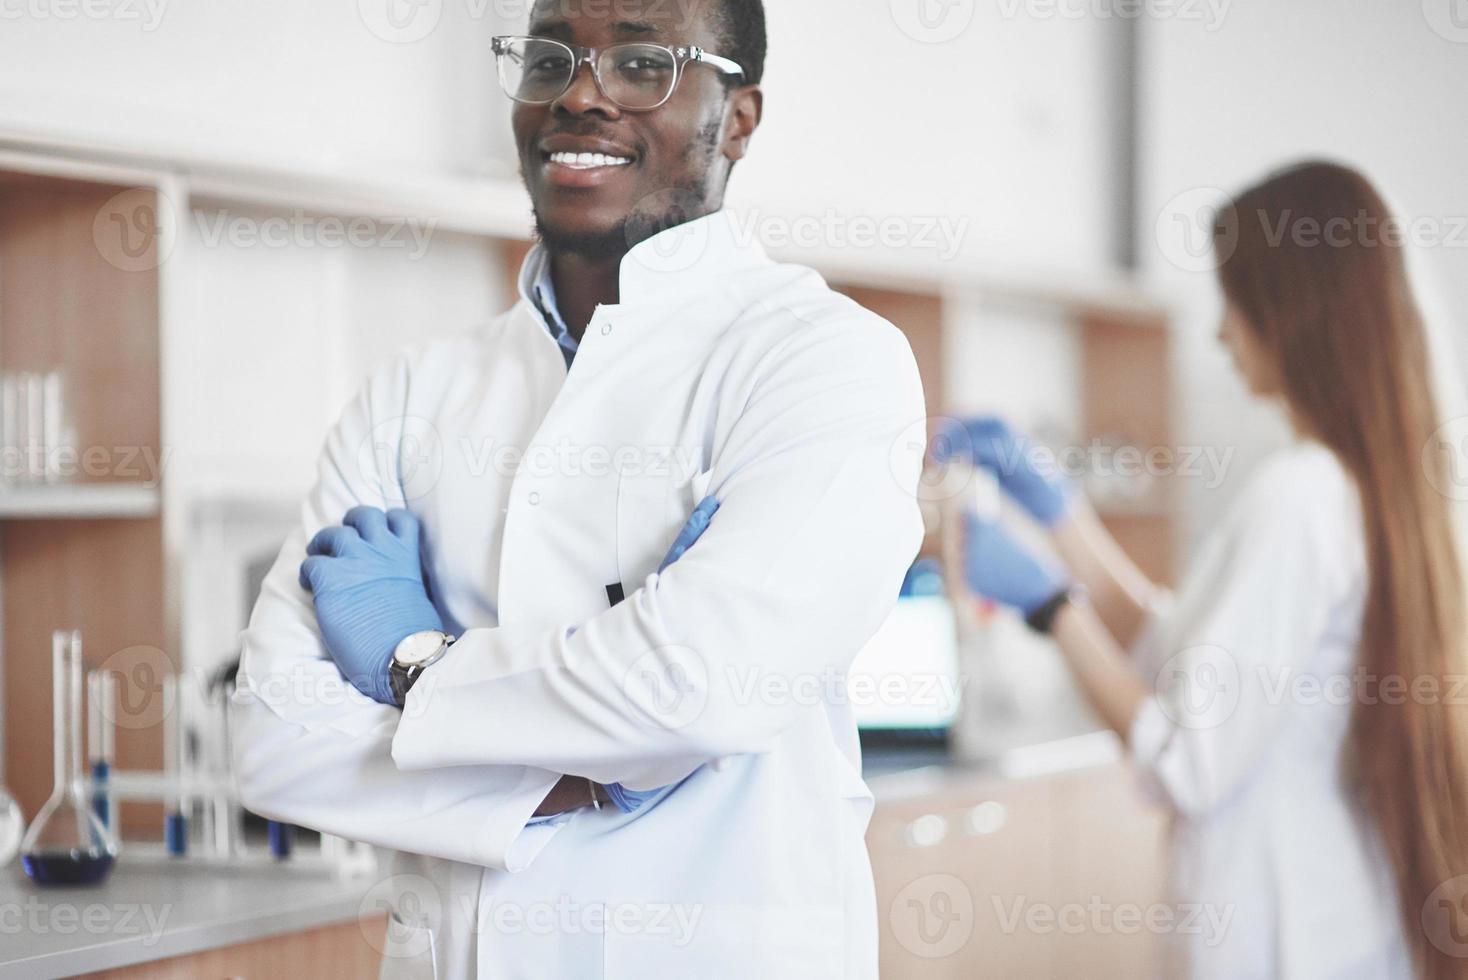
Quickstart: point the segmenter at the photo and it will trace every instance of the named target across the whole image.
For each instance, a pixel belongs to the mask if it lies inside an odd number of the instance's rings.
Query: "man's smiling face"
[[[580,66],[570,88],[550,105],[515,104],[512,120],[524,180],[533,203],[540,237],[553,252],[573,253],[595,258],[620,256],[642,236],[720,207],[730,165],[741,157],[758,118],[759,91],[752,87],[729,89],[718,71],[690,62],[668,101],[657,110],[637,112],[620,108],[600,91],[588,66]],[[539,0],[532,14],[528,34],[599,50],[620,43],[642,42],[673,46],[698,46],[722,55],[717,32],[717,0],[674,4],[664,0]]]

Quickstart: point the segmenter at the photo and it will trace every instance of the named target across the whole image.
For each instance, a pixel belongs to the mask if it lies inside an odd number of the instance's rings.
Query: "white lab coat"
[[[877,912],[863,836],[873,801],[861,778],[854,716],[830,685],[886,617],[923,533],[915,492],[922,459],[924,403],[912,353],[901,333],[801,268],[771,262],[722,212],[673,229],[637,246],[622,262],[620,304],[597,309],[569,374],[556,344],[525,300],[475,336],[414,348],[377,371],[328,437],[302,519],[267,578],[243,641],[242,694],[232,712],[239,786],[246,807],[274,818],[406,852],[381,891],[408,928],[393,928],[383,976],[420,975],[430,935],[439,977],[875,977]],[[403,713],[345,693],[322,647],[310,597],[296,582],[305,540],[357,504],[409,507],[423,522],[434,598],[461,639],[414,687]],[[562,772],[641,789],[678,785],[632,815],[586,809],[546,824],[526,824]],[[698,545],[660,576],[655,567],[697,502],[710,493],[723,504]],[[611,608],[607,586],[621,583],[627,599]]]
[[[1175,809],[1170,855],[1172,898],[1198,917],[1167,937],[1164,976],[1226,980],[1408,977],[1388,865],[1373,831],[1364,829],[1341,779],[1340,765],[1352,705],[1366,581],[1363,525],[1355,483],[1328,448],[1306,440],[1266,460],[1207,543],[1174,600],[1163,605],[1135,651],[1145,677],[1160,689],[1134,720],[1130,739],[1134,759],[1152,789]]]

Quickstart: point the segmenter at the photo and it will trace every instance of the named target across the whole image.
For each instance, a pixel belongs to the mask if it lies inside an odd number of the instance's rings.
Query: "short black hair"
[[[721,49],[715,53],[739,63],[744,71],[743,84],[756,85],[762,81],[767,49],[766,17],[762,0],[712,0],[718,6],[711,26],[720,38]]]

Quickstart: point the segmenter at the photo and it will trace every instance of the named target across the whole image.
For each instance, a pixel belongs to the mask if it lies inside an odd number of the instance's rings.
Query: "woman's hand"
[[[1046,474],[1037,467],[1032,444],[1028,438],[1014,431],[1006,421],[996,416],[981,416],[965,420],[951,419],[941,426],[935,438],[932,456],[935,462],[942,463],[955,458],[962,458],[994,473],[1003,489],[1033,517],[1048,528],[1053,528],[1065,518],[1070,508],[1073,490],[1071,484],[1058,474]]]
[[[1033,555],[997,522],[966,514],[964,520],[963,561],[965,579],[970,589],[980,595],[1014,608],[1027,618],[1069,584],[1068,576]]]

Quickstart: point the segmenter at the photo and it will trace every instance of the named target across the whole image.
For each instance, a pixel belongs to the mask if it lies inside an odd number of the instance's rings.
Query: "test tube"
[[[184,770],[182,763],[181,719],[183,712],[179,697],[180,686],[176,674],[166,673],[162,679],[163,705],[172,705],[173,715],[164,719],[164,769],[170,789],[165,808],[164,837],[166,853],[177,858],[187,853],[187,824],[182,805]]]
[[[4,372],[0,377],[0,413],[4,414],[0,421],[0,440],[3,444],[4,460],[4,478],[7,482],[20,480],[24,474],[24,468],[22,403],[18,378],[15,372]]]
[[[234,849],[234,832],[239,820],[238,803],[233,794],[223,787],[223,781],[215,778],[211,803],[213,836],[215,853],[222,858],[232,856]],[[215,773],[228,773],[232,750],[229,743],[228,710],[229,698],[221,693],[216,703],[218,730],[218,762],[214,767]]]
[[[109,789],[110,772],[115,760],[116,695],[117,691],[116,676],[112,671],[92,670],[87,677],[88,699],[88,744],[93,791],[93,808],[99,819],[108,828],[115,827],[114,801]]]
[[[22,381],[25,404],[24,417],[25,421],[26,473],[28,480],[36,481],[44,478],[46,454],[44,420],[44,383],[42,374],[27,372],[22,375]]]
[[[64,382],[62,372],[52,371],[40,376],[42,410],[40,425],[41,457],[38,474],[47,482],[58,482],[62,477],[61,463],[63,444],[66,438],[64,423]]]
[[[267,822],[267,828],[270,852],[278,860],[289,860],[291,853],[294,833],[294,829],[292,825],[272,820]]]

